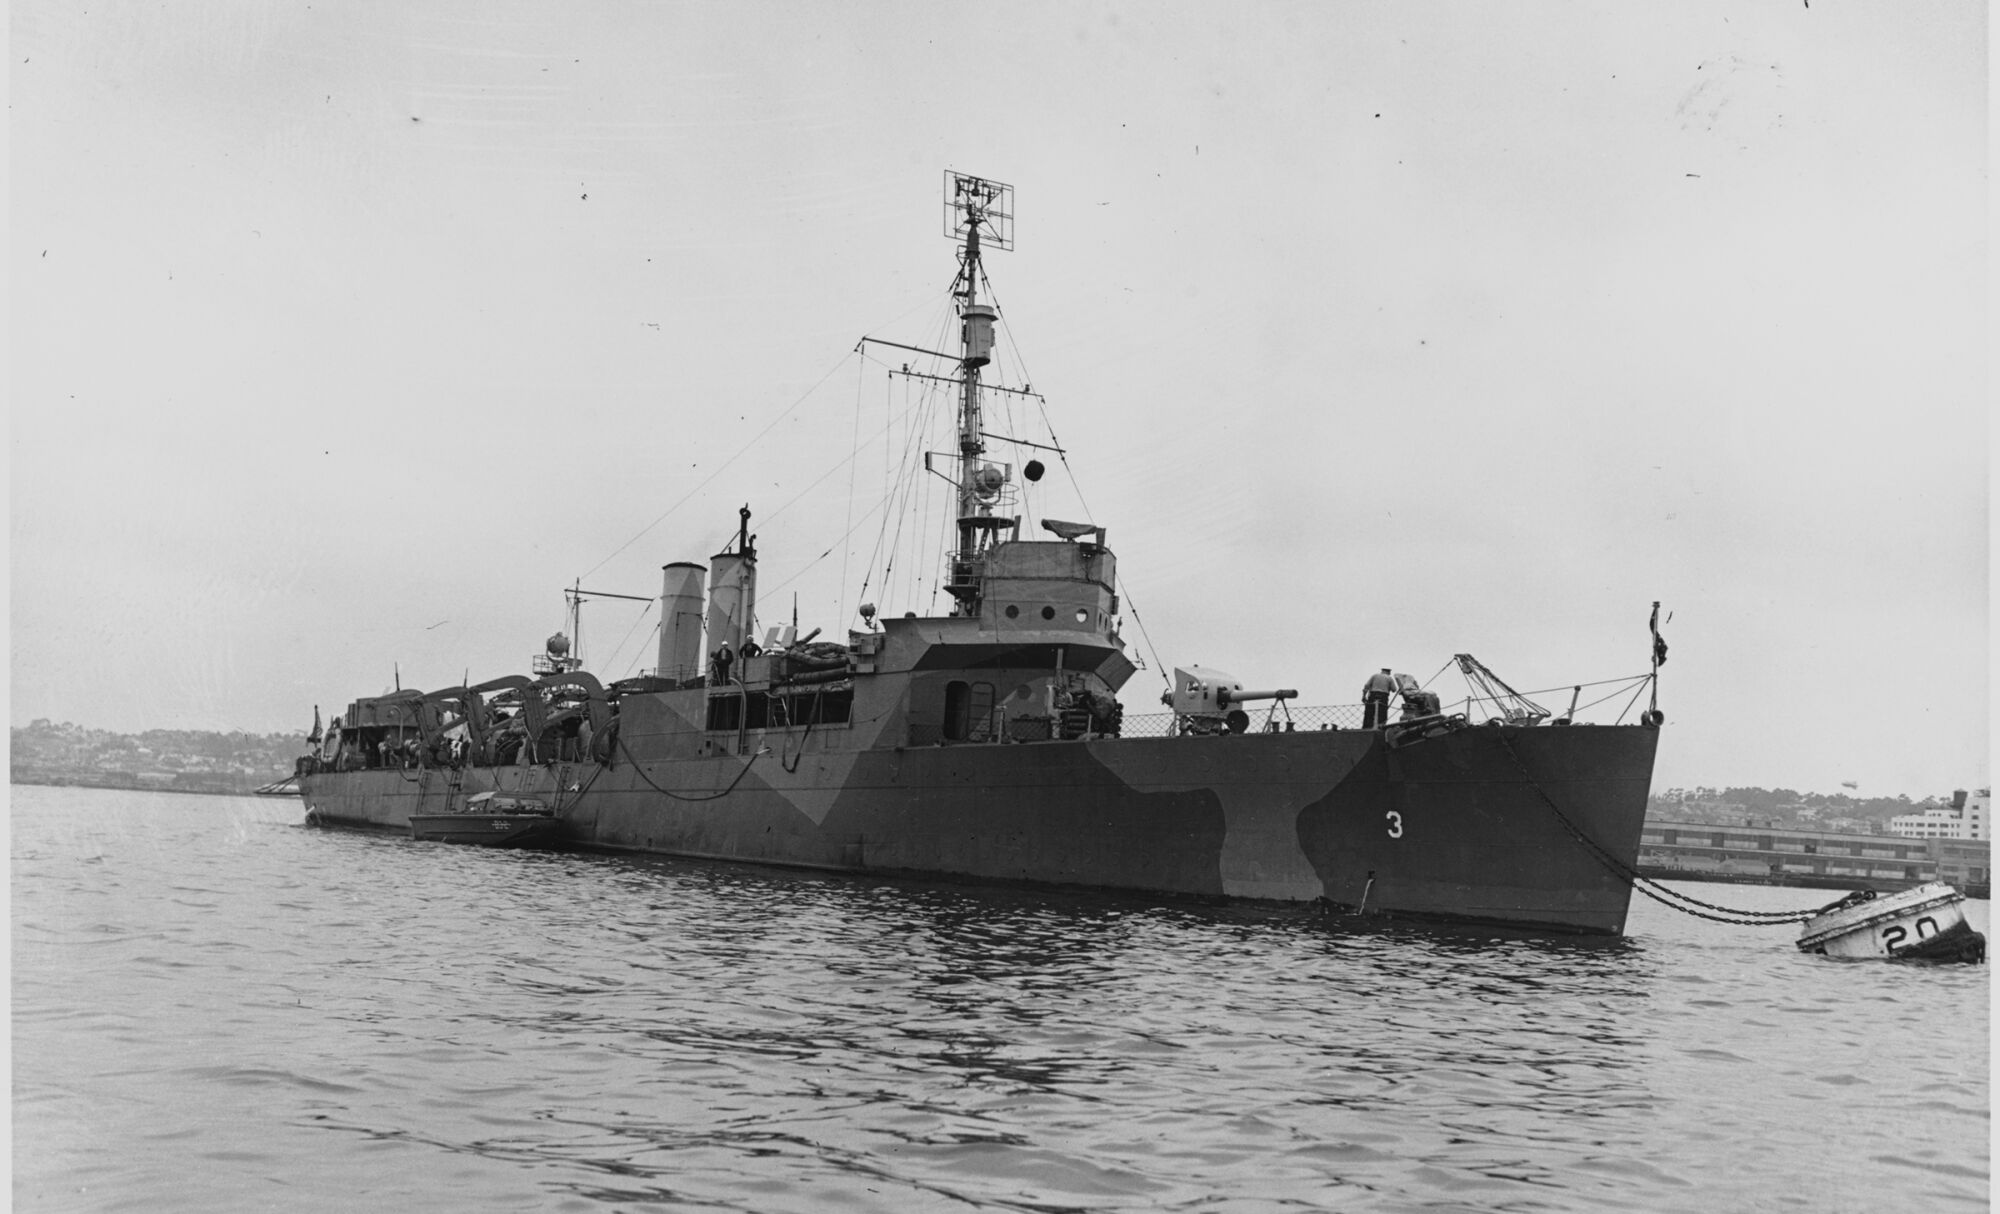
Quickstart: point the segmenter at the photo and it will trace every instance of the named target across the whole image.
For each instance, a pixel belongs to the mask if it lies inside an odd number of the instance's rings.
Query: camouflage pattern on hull
[[[1022,485],[1039,480],[1038,463],[988,461],[986,432],[979,401],[999,310],[979,300],[981,239],[1011,248],[1011,186],[947,173],[947,228],[962,242],[953,292],[961,322],[958,375],[919,378],[957,385],[957,475],[947,475],[926,449],[905,473],[956,481],[956,540],[932,589],[950,599],[943,617],[857,607],[863,626],[815,643],[822,630],[756,626],[757,547],[748,504],[737,509],[736,535],[703,566],[686,560],[663,566],[658,666],[605,685],[558,632],[521,674],[427,692],[402,689],[353,701],[300,764],[300,789],[311,820],[408,829],[412,815],[449,814],[483,791],[517,794],[551,807],[567,844],[818,868],[1293,902],[1326,899],[1366,910],[1621,933],[1631,888],[1615,874],[1635,862],[1661,717],[1654,705],[1642,726],[1572,726],[1520,697],[1467,654],[1456,655],[1492,728],[1443,714],[1437,695],[1386,668],[1368,681],[1370,713],[1338,724],[1378,725],[1396,688],[1403,716],[1391,727],[1252,733],[1246,703],[1295,699],[1296,688],[1254,688],[1201,665],[1160,672],[1171,719],[1164,737],[1129,738],[1120,690],[1140,667],[1125,651],[1118,565],[1102,524],[1039,517],[1051,539],[1024,538]],[[579,586],[568,592],[573,621],[588,596]],[[1655,672],[1666,650],[1653,627]]]
[[[974,745],[846,747],[860,738],[761,730],[670,757],[683,733],[669,727],[649,736],[631,705],[635,734],[604,764],[592,762],[419,771],[314,772],[301,779],[303,799],[314,821],[405,828],[412,813],[439,812],[453,799],[489,789],[542,797],[555,805],[571,845],[819,868],[1297,902],[1325,899],[1364,910],[1615,934],[1623,930],[1630,888],[1572,834],[1572,827],[1627,866],[1635,861],[1659,730],[1643,726],[1478,727],[1390,748],[1379,731],[1339,731]]]

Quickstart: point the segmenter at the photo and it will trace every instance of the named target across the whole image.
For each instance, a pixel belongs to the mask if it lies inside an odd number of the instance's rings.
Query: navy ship
[[[1455,713],[1407,678],[1363,712],[1293,709],[1290,689],[1249,690],[1229,674],[1199,666],[1178,669],[1153,718],[1127,717],[1119,695],[1137,668],[1125,648],[1116,560],[1101,526],[1043,519],[1038,533],[1023,534],[1020,492],[1043,468],[993,462],[981,416],[993,346],[997,309],[981,295],[983,245],[1012,246],[1012,189],[998,182],[947,173],[947,214],[959,257],[952,289],[961,349],[941,367],[956,405],[955,542],[942,577],[948,615],[862,611],[843,641],[757,626],[758,543],[741,508],[734,538],[707,561],[665,565],[657,667],[607,684],[583,668],[560,632],[522,675],[352,700],[301,761],[297,780],[310,823],[403,829],[466,812],[502,796],[546,807],[561,845],[842,871],[1294,903],[1324,902],[1361,912],[1619,935],[1625,924],[1662,717],[1655,698],[1636,724],[1592,724],[1539,709],[1466,654],[1455,660],[1482,694]],[[1634,678],[1655,689],[1664,647],[1655,628],[1652,674]]]

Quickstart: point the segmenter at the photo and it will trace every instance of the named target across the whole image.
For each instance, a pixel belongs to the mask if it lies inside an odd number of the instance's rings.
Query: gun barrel
[[[1294,689],[1256,690],[1237,690],[1223,689],[1218,691],[1218,702],[1223,704],[1236,703],[1253,700],[1282,700],[1296,698],[1299,693]]]

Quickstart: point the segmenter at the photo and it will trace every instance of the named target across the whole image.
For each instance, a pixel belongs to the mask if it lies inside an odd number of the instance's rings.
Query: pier
[[[1932,881],[1949,882],[1973,898],[1990,898],[1990,841],[1824,832],[1789,828],[1648,820],[1643,830],[1637,866],[1647,877],[1892,892]]]

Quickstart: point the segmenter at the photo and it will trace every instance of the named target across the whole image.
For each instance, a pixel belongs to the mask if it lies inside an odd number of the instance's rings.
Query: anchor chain
[[[1502,735],[1497,738],[1529,786],[1548,807],[1569,834],[1616,876],[1646,896],[1671,908],[1694,917],[1735,926],[1781,926],[1803,923],[1825,912],[1830,907],[1821,907],[1771,912],[1730,907],[1706,901],[1669,889],[1624,863],[1582,832],[1559,807],[1529,772],[1506,737]]]

